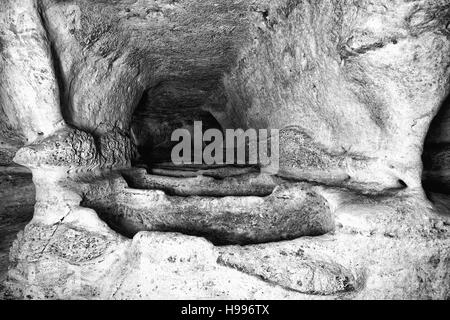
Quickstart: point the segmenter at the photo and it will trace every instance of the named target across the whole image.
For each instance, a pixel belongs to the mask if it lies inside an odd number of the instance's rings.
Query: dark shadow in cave
[[[422,176],[423,186],[426,191],[450,194],[450,133],[448,129],[450,129],[450,95],[444,102],[438,113],[433,120],[431,124],[425,140],[422,158],[423,164],[423,174]]]
[[[438,113],[433,120],[431,124],[425,140],[422,157],[423,165],[422,184],[428,198],[434,205],[438,213],[448,215],[450,214],[450,94],[442,105]]]
[[[171,162],[171,150],[178,142],[171,141],[172,132],[176,129],[187,129],[193,138],[193,131],[194,121],[201,121],[203,132],[212,128],[223,130],[220,124],[211,113],[202,109],[202,105],[208,96],[208,92],[201,88],[197,88],[195,83],[191,84],[187,84],[179,81],[168,81],[160,83],[156,86],[145,91],[132,117],[131,128],[137,144],[139,153],[139,158],[135,161],[134,165],[143,164],[149,167],[156,163]]]

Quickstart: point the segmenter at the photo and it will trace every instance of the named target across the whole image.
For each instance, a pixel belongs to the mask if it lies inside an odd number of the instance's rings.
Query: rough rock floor
[[[419,237],[424,240],[423,246],[436,237],[429,234],[416,237],[407,227],[410,213],[408,207],[414,207],[414,195],[400,194],[393,198],[387,197],[372,198],[353,194],[342,195],[342,190],[323,188],[322,193],[329,200],[335,197],[341,197],[339,209],[334,212],[338,229],[337,236],[332,234],[321,237],[305,237],[285,242],[245,246],[241,248],[234,246],[217,247],[207,243],[202,238],[179,235],[172,233],[145,232],[137,234],[132,241],[132,249],[139,253],[142,259],[160,259],[161,266],[172,263],[181,269],[185,263],[177,263],[186,258],[178,252],[171,252],[172,241],[175,248],[179,246],[179,242],[188,241],[194,244],[193,252],[186,255],[194,259],[193,269],[211,267],[211,279],[216,279],[217,275],[231,270],[262,279],[266,285],[284,288],[278,294],[285,295],[284,290],[294,290],[285,297],[295,298],[310,298],[310,294],[315,295],[317,290],[323,295],[327,295],[331,298],[336,291],[349,292],[353,295],[352,291],[358,292],[362,279],[354,275],[354,270],[346,269],[356,263],[346,261],[344,248],[350,249],[349,243],[354,241],[353,235],[361,241],[347,256],[359,256],[355,252],[366,250],[364,246],[373,245],[375,249],[381,247],[380,243],[402,250],[406,242],[410,241],[420,246]],[[12,243],[17,237],[18,231],[22,230],[32,217],[34,201],[34,186],[29,172],[21,167],[2,167],[0,182],[1,187],[0,202],[1,217],[0,226],[0,281],[4,281],[8,263],[8,256]],[[53,244],[48,250],[56,250],[57,254],[64,254],[64,259],[78,259],[83,256],[69,256],[73,247],[64,249],[65,240],[69,246],[72,242],[71,237],[86,237],[88,246],[93,245],[94,250],[89,258],[95,258],[97,242],[103,239],[91,240],[88,233],[82,234],[63,225],[58,231],[41,226],[37,223],[28,225],[28,236],[37,236],[37,240],[23,239],[31,244],[39,245],[39,238],[50,232]],[[128,185],[132,182],[134,187],[154,188],[156,183],[172,186],[172,179],[168,177],[143,174],[142,170],[136,170],[134,174],[128,173]],[[449,208],[450,204],[450,196],[442,194],[428,194],[435,204],[435,209],[445,223],[432,229],[438,233],[450,224]],[[133,283],[135,275],[129,273],[131,283],[122,287],[110,297],[117,298],[129,296],[135,289]],[[167,255],[156,256],[154,240],[168,246]],[[197,252],[204,252],[208,247],[211,252],[205,253],[205,259],[211,263],[195,262]],[[152,290],[156,296],[165,297],[164,293],[155,289],[143,290],[136,297],[144,297]],[[185,178],[185,182],[198,186],[209,179],[199,179]],[[331,261],[326,253],[323,257],[316,253],[324,250],[323,245],[335,255]],[[181,190],[188,190],[187,186],[181,184],[174,188],[175,193]],[[400,289],[394,286],[391,290],[393,295]],[[190,192],[198,192],[202,188],[193,188]],[[260,288],[261,283],[255,281],[255,287]],[[294,292],[306,293],[308,296],[301,296]],[[315,283],[312,274],[319,279]],[[162,276],[166,271],[160,270]],[[279,277],[280,272],[286,276]],[[181,288],[180,295],[184,294]],[[432,260],[434,255],[430,253]]]

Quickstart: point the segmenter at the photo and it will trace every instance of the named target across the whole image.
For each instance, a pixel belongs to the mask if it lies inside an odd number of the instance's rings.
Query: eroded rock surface
[[[71,169],[78,169],[87,171],[99,168],[125,168],[130,166],[132,157],[134,153],[134,145],[126,135],[116,131],[108,132],[101,136],[95,138],[90,134],[73,128],[65,127],[45,138],[37,141],[22,148],[15,155],[14,162],[33,168],[64,167]]]
[[[326,199],[313,190],[311,186],[305,183],[277,186],[271,194],[265,197],[251,196],[237,196],[215,197],[190,196],[184,197],[166,195],[163,191],[130,189],[123,186],[123,182],[115,182],[109,193],[103,192],[109,188],[102,185],[106,182],[101,182],[93,188],[89,185],[85,187],[90,190],[84,194],[83,205],[94,209],[101,214],[104,219],[121,231],[129,235],[143,230],[156,231],[175,231],[204,236],[216,243],[249,243],[273,241],[295,238],[301,236],[311,236],[324,234],[334,229],[334,221]]]
[[[422,188],[422,152],[429,125],[448,95],[450,84],[450,7],[447,0],[310,1],[296,0],[215,0],[111,1],[3,0],[0,10],[0,165],[9,169],[12,160],[31,169],[36,199],[32,221],[19,234],[12,247],[8,274],[2,290],[5,298],[55,299],[66,298],[97,299],[171,298],[306,299],[450,299],[449,202],[436,193],[429,196],[440,205],[433,207]],[[259,167],[229,167],[200,170],[184,167],[174,170],[154,161],[168,161],[170,131],[179,127],[192,130],[192,120],[204,120],[205,127],[280,129],[280,169],[274,176],[259,174]],[[429,134],[425,148],[425,180],[447,185],[446,113],[441,108],[442,120]],[[0,196],[15,204],[0,203],[1,217],[10,217],[19,209],[29,210],[35,201],[16,192],[33,195],[33,187],[19,174],[5,176],[2,169]],[[145,161],[148,171],[131,169],[132,163],[141,166]]]

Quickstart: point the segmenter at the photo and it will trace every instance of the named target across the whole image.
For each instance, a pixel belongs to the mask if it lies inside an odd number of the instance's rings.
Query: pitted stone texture
[[[125,135],[117,131],[109,132],[96,139],[90,134],[80,130],[66,127],[57,131],[52,135],[21,148],[17,153],[14,159],[15,162],[31,168],[48,167],[66,167],[81,170],[92,170],[95,168],[121,168],[130,166],[131,159],[134,152],[134,146],[130,139]]]
[[[76,233],[81,230],[75,231],[64,222],[59,225],[59,231],[54,232],[54,226],[29,225],[16,241],[11,254],[14,263],[6,283],[6,298],[45,299],[138,299],[229,298],[248,299],[249,297],[274,299],[303,298],[301,294],[289,291],[227,267],[219,266],[216,261],[219,256],[213,245],[203,239],[178,234],[164,233],[138,233],[133,240],[124,241],[112,235],[102,239],[100,247],[95,240],[87,250],[79,250],[66,241],[68,237],[63,237],[63,232]],[[86,230],[81,236],[90,241],[99,238]],[[42,255],[35,254],[25,249],[31,247],[41,249]],[[66,252],[48,249],[57,244],[65,248]]]
[[[9,277],[6,284],[10,294],[16,297],[44,298],[163,299],[208,299],[212,298],[231,299],[448,299],[450,292],[449,272],[450,254],[448,246],[448,230],[442,237],[413,235],[405,240],[377,235],[358,235],[339,232],[334,235],[257,245],[216,247],[204,239],[174,233],[144,232],[138,233],[132,240],[120,241],[111,234],[99,244],[108,244],[106,251],[94,241],[87,251],[75,249],[62,238],[62,233],[70,231],[71,227],[62,222],[60,232],[53,233],[53,227],[44,227],[29,226],[16,242],[12,255],[15,262],[9,273]],[[58,241],[70,255],[63,254],[58,250],[48,250]],[[31,245],[41,248],[41,255],[23,249]],[[92,239],[92,233],[76,230],[86,239]],[[96,248],[100,248],[101,256],[97,254]]]
[[[184,299],[188,297],[194,299],[299,299],[307,297],[306,296],[266,282],[258,278],[221,265],[217,263],[218,255],[217,249],[204,239],[171,233],[147,232],[138,233],[133,239],[129,257],[129,263],[124,270],[124,276],[119,287],[113,297],[115,299]]]
[[[227,247],[220,250],[222,254],[220,260],[225,264],[249,274],[257,275],[268,281],[296,290],[306,291],[325,298],[329,292],[337,292],[331,296],[336,299],[448,299],[450,293],[449,276],[450,252],[448,246],[448,227],[444,237],[425,237],[416,235],[407,239],[394,239],[387,236],[365,236],[338,232],[334,235],[327,235],[315,238],[296,239],[288,242],[265,244],[247,247]]]
[[[340,294],[354,291],[358,285],[354,275],[344,267],[336,263],[332,262],[323,261],[313,256],[305,257],[301,248],[294,254],[289,254],[282,250],[280,251],[269,252],[255,248],[250,249],[246,248],[233,248],[220,255],[218,263],[238,270],[248,274],[258,276],[267,281],[302,293],[314,295],[329,295]]]
[[[90,233],[85,230],[76,230],[63,225],[58,224],[49,226],[31,223],[19,235],[16,243],[12,250],[11,255],[13,264],[20,260],[26,259],[29,262],[34,262],[40,260],[43,256],[48,254],[57,256],[69,263],[75,264],[92,260],[98,258],[105,251],[109,244],[108,239],[103,236]],[[20,246],[22,250],[20,252],[15,249]]]
[[[114,290],[114,282],[120,269],[126,242],[119,237],[100,235],[82,229],[78,229],[62,222],[54,225],[48,225],[37,222],[31,222],[18,236],[11,249],[10,258],[12,270],[8,276],[9,290],[7,294],[24,298],[45,299],[57,299],[95,298]]]

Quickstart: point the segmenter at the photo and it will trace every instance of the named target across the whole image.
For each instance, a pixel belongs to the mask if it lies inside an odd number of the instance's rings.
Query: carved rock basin
[[[217,244],[237,243],[241,244],[276,241],[296,238],[302,236],[315,236],[324,234],[334,230],[334,221],[327,200],[315,191],[309,183],[296,183],[277,185],[272,177],[261,174],[253,176],[246,175],[219,180],[202,176],[194,178],[178,178],[147,175],[142,169],[125,173],[132,185],[141,189],[116,188],[109,197],[91,190],[86,195],[82,205],[95,209],[103,219],[122,233],[131,236],[140,231],[174,231],[203,236]],[[250,189],[255,193],[270,191],[267,195],[242,196],[242,193]],[[173,194],[183,194],[186,196],[168,195],[155,187],[163,190],[169,188]],[[221,193],[230,195],[218,197]]]

